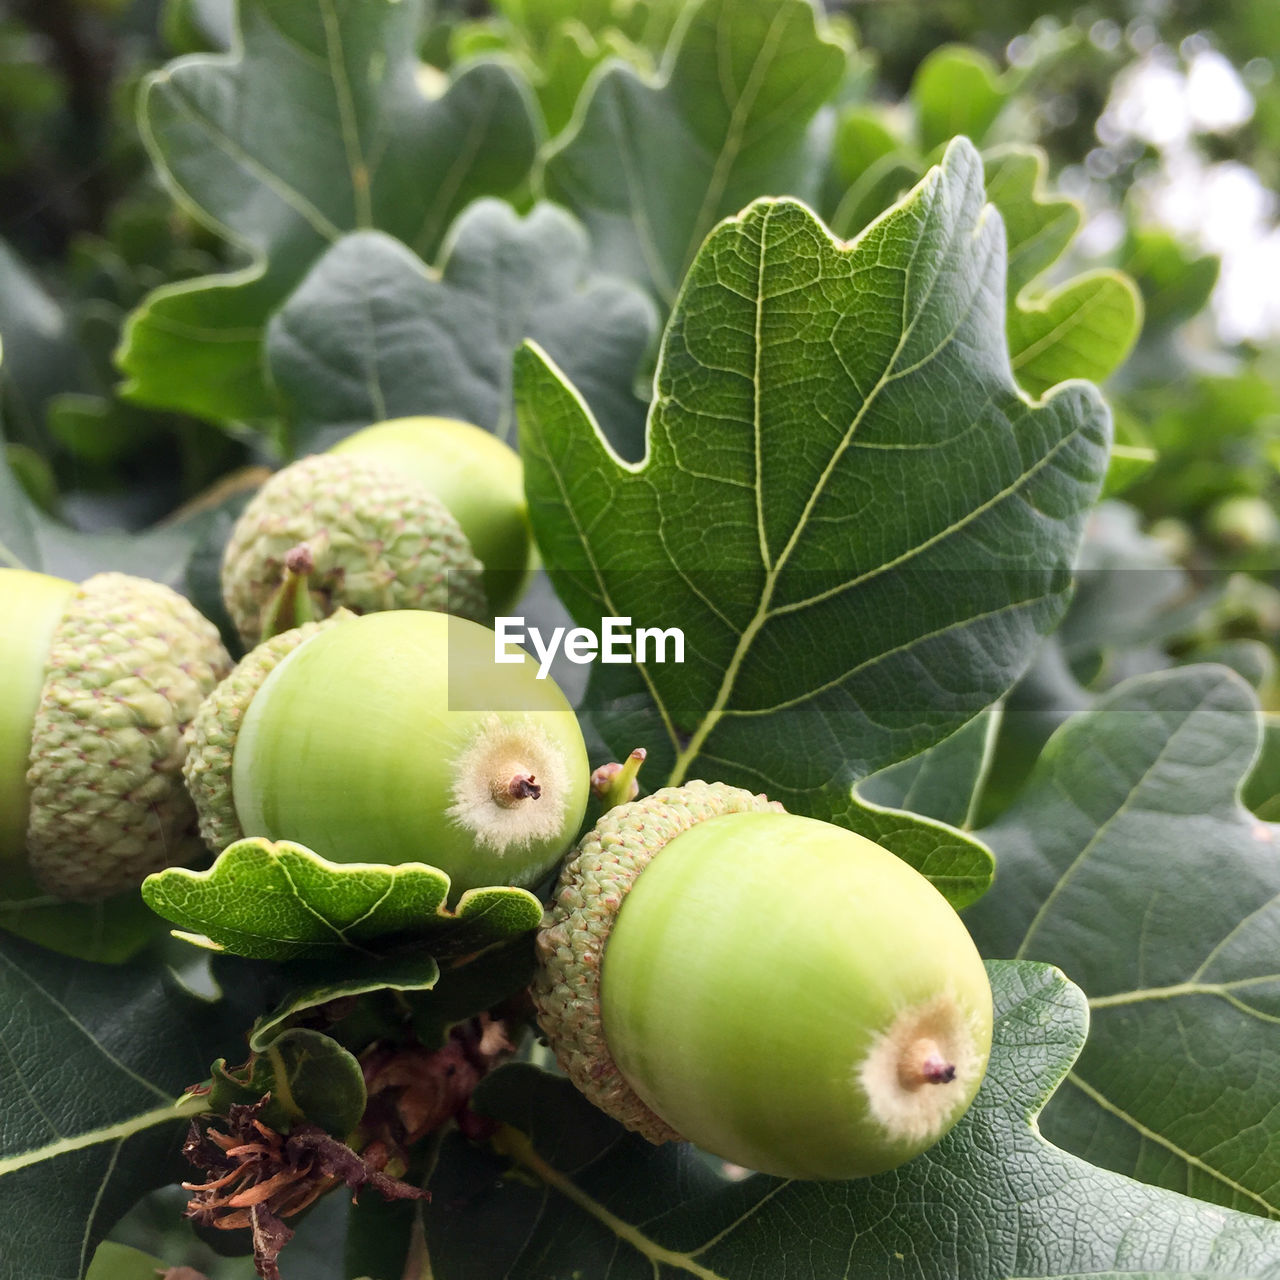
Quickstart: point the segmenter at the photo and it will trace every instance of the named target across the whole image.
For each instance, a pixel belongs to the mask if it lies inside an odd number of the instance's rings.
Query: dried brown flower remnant
[[[430,1193],[384,1174],[385,1149],[373,1146],[365,1159],[309,1121],[298,1123],[286,1137],[260,1120],[269,1094],[254,1105],[232,1104],[226,1117],[201,1117],[193,1121],[182,1151],[189,1161],[211,1175],[209,1182],[182,1184],[192,1195],[185,1214],[199,1224],[225,1230],[248,1228],[252,1231],[255,1265],[262,1280],[279,1280],[278,1255],[294,1234],[282,1219],[296,1214],[341,1182],[356,1192],[370,1185],[387,1199],[427,1199]]]
[[[514,1050],[504,1023],[485,1014],[453,1028],[444,1046],[432,1052],[420,1046],[382,1046],[371,1051],[361,1060],[370,1103],[365,1116],[365,1130],[392,1150],[402,1152],[452,1118],[471,1137],[480,1118],[468,1111],[469,1099],[484,1075]]]

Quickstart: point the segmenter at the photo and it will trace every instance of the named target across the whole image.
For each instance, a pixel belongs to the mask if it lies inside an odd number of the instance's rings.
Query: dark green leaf
[[[166,42],[174,53],[192,53],[206,51],[224,51],[230,48],[234,39],[234,0],[163,0],[162,26]]]
[[[669,306],[702,240],[717,222],[763,194],[792,194],[809,200],[816,198],[820,170],[817,149],[825,150],[825,128],[811,132],[814,117],[839,86],[845,67],[845,50],[824,33],[812,0],[699,0],[689,5],[657,84],[649,83],[631,67],[616,63],[592,83],[577,126],[545,159],[544,179],[547,193],[573,210],[587,226],[600,264],[646,285]]]
[[[1090,515],[1078,562],[1076,592],[1058,631],[1044,642],[1031,667],[1006,698],[992,765],[982,802],[980,820],[984,824],[1004,810],[1020,790],[1049,737],[1070,716],[1091,706],[1097,691],[1115,685],[1129,675],[1163,669],[1172,664],[1165,645],[1189,633],[1218,594],[1215,590],[1196,591],[1186,571],[1172,560],[1167,546],[1141,531],[1139,513],[1122,502],[1101,502]]]
[[[88,380],[88,369],[64,308],[47,291],[35,275],[4,242],[0,240],[0,346],[4,362],[0,374],[0,407],[4,412],[7,433],[12,440],[39,445],[47,444],[44,426],[46,405],[53,396],[65,391],[84,388]]]
[[[59,499],[56,478],[49,460],[35,449],[28,445],[13,443],[2,443],[0,450],[12,479],[16,481],[27,501],[38,510],[51,514],[57,510]]]
[[[329,1036],[307,1028],[288,1028],[257,1048],[246,1069],[228,1069],[222,1059],[214,1064],[210,1106],[215,1113],[224,1115],[231,1104],[252,1105],[266,1099],[262,1114],[263,1121],[280,1132],[287,1132],[295,1123],[306,1120],[319,1125],[338,1140],[346,1139],[361,1119],[368,1101],[362,1068],[354,1056]]]
[[[161,926],[134,890],[109,900],[95,903],[70,903],[48,898],[0,901],[0,928],[63,954],[100,963],[119,963],[129,959],[156,936]]]
[[[171,867],[144,880],[142,897],[153,910],[179,926],[191,942],[251,958],[281,961],[344,954],[371,955],[413,942],[438,957],[472,953],[537,927],[542,906],[528,890],[503,886],[467,890],[452,909],[446,906],[450,880],[444,871],[418,863],[395,865],[330,862],[298,844],[249,837],[229,846],[206,872]]]
[[[0,1280],[77,1280],[112,1223],[145,1192],[175,1177],[187,1108],[177,1102],[185,1087],[204,1078],[214,1057],[235,1052],[248,1020],[241,1004],[197,1001],[163,973],[137,966],[102,966],[71,960],[0,935],[0,1046],[0,1222],[4,1222],[4,1249],[0,1253]]]
[[[95,573],[110,571],[131,573],[182,589],[186,565],[205,528],[209,516],[202,513],[182,522],[161,524],[136,534],[113,531],[82,532],[46,518],[40,518],[37,527],[42,570],[80,582]]]
[[[582,402],[546,358],[528,347],[517,356],[517,397],[532,519],[556,588],[580,624],[598,626],[601,615],[631,616],[636,626],[684,628],[685,662],[594,668],[587,706],[618,760],[638,744],[649,749],[653,782],[707,775],[765,791],[799,812],[828,817],[848,811],[851,782],[939,743],[1007,690],[1029,661],[1039,636],[1061,617],[1084,515],[1102,480],[1109,432],[1107,411],[1093,389],[1074,383],[1031,407],[1010,379],[1003,334],[1003,236],[984,211],[981,162],[962,140],[912,196],[851,246],[836,243],[807,210],[790,201],[761,201],[709,237],[687,281],[664,340],[644,466],[624,466],[610,454]]]
[[[644,406],[633,390],[638,367],[657,327],[650,302],[633,287],[590,273],[586,237],[576,222],[556,207],[542,203],[523,218],[499,201],[477,201],[453,227],[438,274],[397,241],[372,232],[346,237],[323,255],[269,325],[267,355],[273,380],[283,395],[299,453],[315,449],[352,430],[384,419],[423,414],[462,418],[515,443],[510,381],[512,354],[526,336],[534,338],[571,373],[619,447],[638,457],[642,447]]]
[[[1141,646],[1152,647],[1186,632],[1205,605],[1195,597],[1187,571],[1173,561],[1166,546],[1142,530],[1140,513],[1123,503],[1111,501],[1100,504],[1091,512],[1077,567],[1077,591],[1056,638],[1074,664],[1110,650],[1131,651]]]
[[[533,978],[535,961],[532,936],[526,936],[507,946],[494,948],[480,956],[445,970],[437,987],[429,991],[412,992],[407,997],[415,1039],[429,1049],[441,1048],[451,1027],[481,1012],[494,1009],[509,1000],[519,1007],[524,989]]]
[[[966,918],[985,954],[1052,961],[1083,986],[1090,998],[1092,1029],[1085,1051],[1042,1122],[1049,1136],[1097,1163],[1240,1209],[1280,1217],[1280,976],[1276,965],[1280,901],[1280,828],[1261,821],[1242,806],[1238,789],[1258,750],[1260,731],[1255,698],[1242,680],[1222,667],[1202,665],[1130,680],[1063,726],[1050,741],[1017,804],[981,834],[997,853],[999,872],[994,890]]]
[[[897,803],[897,796],[890,797],[886,788],[885,800],[893,798],[895,803],[882,804],[864,793],[860,786],[855,786],[844,801],[833,803],[824,818],[863,835],[893,852],[929,879],[957,910],[975,901],[988,889],[995,871],[994,857],[981,841],[951,825],[910,809],[911,805]],[[928,760],[934,750],[945,750],[949,739],[914,759]],[[940,792],[931,798],[941,806],[956,797]],[[951,773],[951,766],[944,766],[941,772]],[[968,771],[964,764],[956,772]],[[933,772],[925,764],[925,774]]]
[[[376,1039],[403,1040],[412,1037],[429,1049],[439,1048],[451,1026],[495,1007],[520,992],[533,977],[532,940],[527,936],[441,969],[432,956],[420,954],[369,959],[348,955],[332,960],[303,960],[281,966],[278,976],[288,993],[255,1022],[248,1041],[254,1051],[263,1049],[281,1030],[293,1025],[312,1025],[359,1053]]]
[[[501,1161],[454,1140],[432,1179],[433,1201],[424,1211],[436,1280],[539,1280],[551,1273],[602,1278],[699,1276],[704,1280],[807,1280],[823,1275],[858,1280],[961,1276],[966,1280],[998,1280],[1139,1272],[1270,1277],[1280,1275],[1280,1226],[1204,1204],[1103,1171],[1048,1144],[1035,1127],[1037,1113],[1068,1072],[1084,1041],[1088,1017],[1082,994],[1048,966],[994,963],[991,968],[997,1020],[989,1074],[970,1112],[939,1145],[894,1172],[849,1183],[787,1182],[768,1177],[726,1178],[688,1146],[652,1147],[599,1114],[564,1081],[523,1066],[503,1068],[480,1087],[475,1103],[510,1126],[498,1139],[509,1155]]]
[[[415,50],[422,0],[323,0],[302,6],[290,0],[240,0],[240,46],[230,55],[187,57],[149,79],[141,106],[144,139],[166,179],[206,222],[249,252],[254,264],[236,273],[165,286],[151,295],[129,322],[120,356],[132,398],[219,419],[263,417],[274,410],[259,366],[264,322],[322,251],[351,229],[380,229],[400,239],[422,256],[433,256],[455,214],[473,197],[513,191],[527,176],[537,142],[524,85],[505,65],[477,62],[460,71],[441,98],[429,99],[418,86]]]
[[[343,1276],[399,1277],[424,1275],[420,1266],[410,1269],[408,1259],[421,1230],[419,1223],[421,1209],[415,1201],[385,1201],[379,1196],[365,1195],[352,1205],[346,1243],[347,1269]]]
[[[37,530],[40,517],[9,465],[5,450],[0,447],[0,567],[39,570],[42,566]]]
[[[982,713],[938,745],[914,757],[864,779],[855,786],[855,793],[861,801],[924,815],[958,828],[971,826],[974,819],[974,807],[984,782],[999,721],[998,711],[993,708]]]
[[[440,968],[431,955],[412,955],[385,959],[357,966],[351,961],[340,963],[311,961],[298,967],[306,975],[284,1000],[256,1021],[249,1038],[250,1047],[256,1052],[261,1051],[297,1020],[332,1002],[380,991],[413,992],[431,990],[440,979]]]
[[[1162,227],[1131,228],[1122,256],[1122,265],[1136,280],[1142,293],[1149,329],[1167,331],[1183,323],[1199,312],[1208,302],[1219,275],[1220,263],[1216,256],[1198,254],[1178,241],[1174,234]]]
[[[23,568],[50,573],[74,581],[81,581],[95,573],[109,570],[132,573],[181,588],[185,567],[210,518],[202,514],[156,527],[139,534],[77,531],[37,510],[25,493],[7,463],[5,451],[0,446],[0,567]]]

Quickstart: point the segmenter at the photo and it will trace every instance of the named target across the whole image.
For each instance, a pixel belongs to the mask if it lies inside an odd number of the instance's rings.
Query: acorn
[[[358,613],[410,608],[449,612],[483,622],[509,609],[526,586],[535,556],[523,488],[523,468],[515,451],[490,433],[463,421],[416,416],[377,424],[349,436],[328,452],[303,458],[273,475],[240,515],[225,550],[222,568],[223,600],[247,648],[271,632],[267,620],[281,591],[287,589],[289,556],[305,547],[310,616],[321,618],[341,606]]]
[[[992,1030],[992,997],[982,960],[954,910],[923,876],[871,840],[824,822],[789,814],[763,797],[724,784],[691,782],[609,810],[569,857],[537,941],[539,967],[532,989],[538,1019],[561,1065],[587,1099],[654,1143],[683,1139],[739,1166],[788,1178],[848,1179],[891,1170],[940,1140],[971,1104],[987,1066]]]
[[[1208,512],[1206,526],[1210,537],[1225,550],[1240,552],[1258,551],[1280,544],[1280,517],[1272,505],[1261,496],[1237,494],[1219,501]]]
[[[196,835],[195,810],[183,787],[184,731],[200,703],[232,666],[213,626],[185,599],[164,585],[118,573],[97,574],[82,585],[27,570],[0,569],[0,847],[9,897],[32,879],[41,889],[63,900],[97,901],[136,886],[152,871],[187,862],[203,851]]]
[[[418,416],[390,420],[364,429],[345,438],[330,451],[333,455],[358,454],[390,463],[402,475],[417,481],[448,507],[484,568],[483,585],[492,615],[506,614],[524,593],[537,559],[525,496],[523,466],[518,454],[496,435],[464,421],[440,417]]]
[[[469,620],[429,611],[393,611],[335,619],[281,634],[249,654],[226,683],[207,700],[191,725],[185,774],[206,839],[217,852],[246,835],[299,842],[330,861],[394,864],[412,861],[436,866],[449,874],[453,898],[467,889],[500,884],[532,886],[549,874],[575,840],[589,796],[589,765],[577,717],[552,679],[537,679],[537,662],[495,663],[494,632]]]

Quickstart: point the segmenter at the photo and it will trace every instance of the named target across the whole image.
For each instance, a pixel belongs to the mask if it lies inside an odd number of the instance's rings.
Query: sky
[[[1130,137],[1160,148],[1160,166],[1137,182],[1132,196],[1144,217],[1167,226],[1192,243],[1221,256],[1223,268],[1211,304],[1219,333],[1228,344],[1244,340],[1263,341],[1280,337],[1280,235],[1276,195],[1265,188],[1250,168],[1235,161],[1209,162],[1194,143],[1198,134],[1229,133],[1248,121],[1255,105],[1247,86],[1230,62],[1198,36],[1184,43],[1181,59],[1162,45],[1151,50],[1116,79],[1109,102],[1096,128],[1103,147],[1122,145]],[[1272,65],[1259,58],[1245,72],[1270,75]],[[1095,238],[1105,239],[1112,229],[1094,227]]]

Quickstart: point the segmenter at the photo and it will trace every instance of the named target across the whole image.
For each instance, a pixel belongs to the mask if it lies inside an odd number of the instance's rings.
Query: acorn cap
[[[117,573],[96,574],[81,586],[54,631],[34,726],[27,782],[30,789],[27,847],[31,872],[46,889],[64,899],[94,901],[135,886],[151,872],[189,860],[198,853],[194,809],[179,779],[185,751],[182,733],[205,695],[227,674],[231,664],[214,627],[185,599],[164,585]]]
[[[245,711],[270,673],[290,653],[320,631],[355,616],[341,608],[328,618],[280,633],[252,649],[225,680],[202,701],[185,733],[187,753],[182,768],[185,784],[197,811],[201,839],[215,852],[219,852],[244,835],[235,807],[232,788],[234,747]]]
[[[287,554],[305,543],[314,564],[307,581],[316,609],[323,617],[342,605],[357,613],[402,609],[431,609],[486,622],[490,614],[481,579],[483,568],[457,522],[442,502],[417,482],[380,461],[358,454],[328,454],[305,457],[273,475],[240,515],[225,551],[221,573],[224,600],[247,648],[261,639],[263,614],[284,581]]]
[[[781,804],[727,784],[692,781],[607,810],[582,840],[563,868],[555,897],[537,937],[538,971],[531,990],[540,1025],[552,1045],[561,1066],[582,1093],[603,1111],[656,1144],[682,1137],[646,1106],[621,1074],[607,1046],[601,1018],[600,993],[601,963],[613,922],[636,878],[669,841],[704,820],[729,813],[783,811]]]

